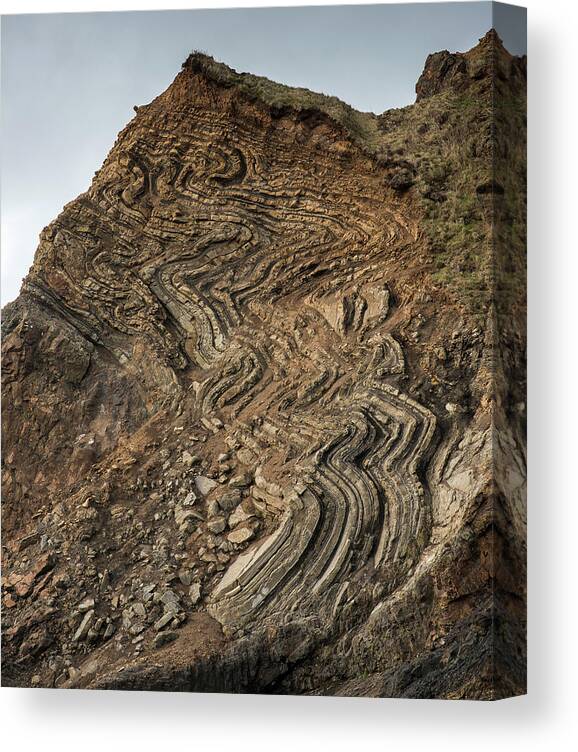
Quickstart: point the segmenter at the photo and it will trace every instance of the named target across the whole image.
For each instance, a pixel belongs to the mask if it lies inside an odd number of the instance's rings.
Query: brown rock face
[[[337,100],[236,72],[194,53],[165,93],[136,111],[89,187],[45,230],[19,298],[3,314],[3,380],[4,683],[14,685],[493,699],[525,692],[524,183],[525,69],[491,33],[470,53],[431,55],[417,87],[417,104],[378,115],[359,113]]]
[[[422,74],[416,84],[417,102],[448,90],[458,94],[468,90],[474,81],[483,81],[489,87],[495,84],[497,79],[508,84],[515,90],[523,87],[526,75],[526,57],[513,57],[506,52],[494,29],[490,30],[480,41],[478,46],[466,53],[451,53],[446,50],[429,55]]]

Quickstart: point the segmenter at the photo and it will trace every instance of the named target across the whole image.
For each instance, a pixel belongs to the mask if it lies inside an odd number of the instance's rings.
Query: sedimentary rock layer
[[[505,265],[495,263],[495,216],[523,224],[523,147],[503,149],[506,176],[494,175],[495,155],[518,129],[524,109],[525,61],[510,57],[492,31],[470,53],[429,57],[414,106],[377,115],[358,113],[338,100],[237,73],[203,55],[193,53],[167,91],[136,111],[88,188],[45,229],[19,299],[4,310],[3,365],[4,682],[10,684],[216,691],[491,698],[524,692],[524,294],[512,282],[523,278],[524,236],[513,238]],[[502,131],[495,134],[496,89],[504,101]]]

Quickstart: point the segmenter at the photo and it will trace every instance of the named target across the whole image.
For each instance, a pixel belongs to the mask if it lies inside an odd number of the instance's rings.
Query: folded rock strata
[[[19,298],[3,310],[4,684],[46,686],[490,699],[522,693],[525,687],[524,210],[525,61],[508,55],[492,31],[470,53],[432,55],[418,84],[416,105],[378,115],[358,113],[338,100],[236,72],[199,53],[191,55],[170,87],[136,115],[121,133],[91,185],[45,229]]]

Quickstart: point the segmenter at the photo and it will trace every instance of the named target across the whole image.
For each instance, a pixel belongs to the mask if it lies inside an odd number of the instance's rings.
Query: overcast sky
[[[428,53],[439,50],[466,51],[494,24],[511,53],[525,54],[525,28],[520,30],[521,9],[510,10],[504,5],[492,21],[491,2],[426,4],[74,14],[17,15],[2,17],[1,41],[2,169],[2,305],[16,297],[22,280],[32,262],[41,229],[56,217],[64,205],[86,189],[123,126],[134,116],[132,106],[147,103],[170,84],[191,49],[200,49],[240,71],[248,71],[282,82],[337,96],[361,110],[378,112],[414,102],[414,86]]]

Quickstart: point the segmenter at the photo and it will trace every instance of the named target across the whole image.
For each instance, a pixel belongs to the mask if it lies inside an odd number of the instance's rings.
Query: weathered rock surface
[[[127,124],[89,188],[45,230],[20,296],[3,314],[3,682],[13,685],[492,699],[525,692],[524,184],[525,65],[508,54],[492,31],[470,53],[430,55],[413,106],[376,115],[356,112],[337,100],[235,72],[200,54],[192,54],[171,86]]]

